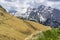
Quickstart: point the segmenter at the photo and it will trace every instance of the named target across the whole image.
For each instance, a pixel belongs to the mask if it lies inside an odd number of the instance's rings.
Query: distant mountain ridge
[[[31,11],[29,17],[28,16],[29,20],[33,20],[43,24],[46,25],[54,27],[58,27],[60,24],[60,15],[59,17],[60,13],[60,10],[53,8],[42,5],[41,5],[37,8],[33,8],[33,11]]]
[[[43,5],[38,6],[40,7],[34,8],[28,8],[26,13],[23,14],[25,15],[21,15],[20,18],[27,20],[29,20],[41,23],[42,24],[53,27],[57,27],[60,26],[60,15],[59,17],[60,13],[60,10],[53,8]],[[18,17],[19,17],[19,16],[18,15]]]

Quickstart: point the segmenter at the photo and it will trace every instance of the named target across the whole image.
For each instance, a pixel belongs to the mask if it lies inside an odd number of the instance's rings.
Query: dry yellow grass
[[[49,29],[51,27],[44,26],[38,23],[33,22],[31,21],[27,21],[20,19],[17,18],[8,14],[8,13],[3,10],[2,11],[0,7],[0,40],[24,40],[27,36],[31,34],[37,30],[39,30],[44,31]]]

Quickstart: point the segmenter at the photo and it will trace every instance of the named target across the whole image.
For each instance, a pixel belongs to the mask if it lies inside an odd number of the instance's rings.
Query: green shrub
[[[43,32],[43,35],[39,35],[37,39],[38,40],[60,40],[60,28],[54,28],[51,30],[49,30],[45,32]]]

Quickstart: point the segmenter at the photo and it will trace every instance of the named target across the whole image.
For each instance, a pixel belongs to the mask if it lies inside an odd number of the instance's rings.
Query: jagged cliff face
[[[41,23],[48,26],[55,27],[59,27],[60,25],[60,15],[59,17],[60,13],[60,10],[49,7],[42,5],[41,5],[37,8],[33,8],[32,11],[30,11],[28,18],[30,20],[37,21],[35,22]]]
[[[0,7],[0,40],[23,40],[29,35],[33,33],[38,30],[43,31],[45,31],[51,29],[50,27],[41,25],[41,24],[35,22],[22,20],[23,19],[19,19],[13,16],[12,16],[7,12],[6,11],[4,8]]]
[[[20,14],[20,12],[17,12],[15,15],[17,15],[17,17],[24,19],[24,20],[30,20],[30,21],[34,21],[42,24],[47,26],[50,26],[55,28],[60,26],[60,16],[59,16],[60,15],[60,10],[43,5],[40,5],[39,7],[36,8],[28,8],[26,13],[22,13]],[[18,14],[18,15],[17,15]]]

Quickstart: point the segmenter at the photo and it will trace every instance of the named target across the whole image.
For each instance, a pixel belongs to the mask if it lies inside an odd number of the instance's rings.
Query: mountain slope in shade
[[[12,16],[8,13],[7,13],[5,9],[1,8],[0,9],[0,40],[23,40],[29,35],[33,33],[37,30],[44,31],[51,29],[50,27],[41,25],[41,24],[35,22],[22,20],[23,19],[19,19],[13,16]]]

